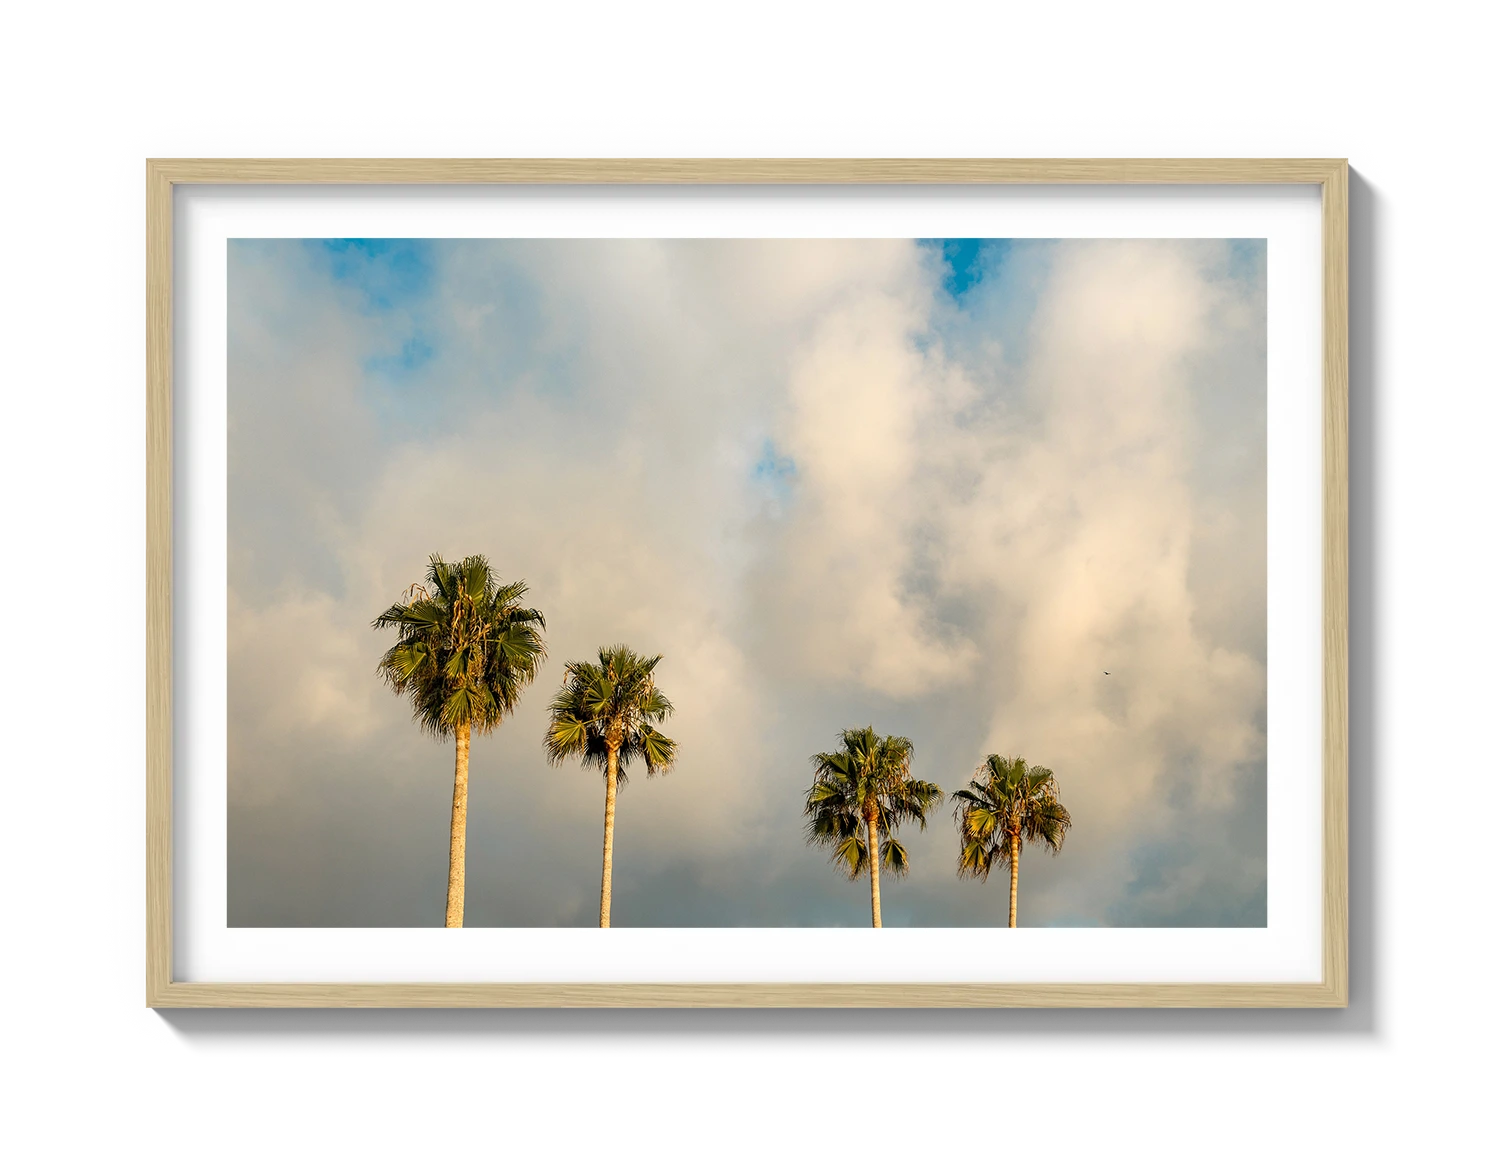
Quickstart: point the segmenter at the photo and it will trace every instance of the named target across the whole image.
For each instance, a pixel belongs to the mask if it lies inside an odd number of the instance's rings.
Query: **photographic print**
[[[228,926],[233,927],[1266,927],[1267,246],[1257,239],[239,239],[228,250]]]

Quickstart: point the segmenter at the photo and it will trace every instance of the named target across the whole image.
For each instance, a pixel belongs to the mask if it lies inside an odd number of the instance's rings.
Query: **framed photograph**
[[[1341,1007],[1347,1003],[1347,169],[1344,160],[154,160],[147,163],[147,1001],[150,1006]]]

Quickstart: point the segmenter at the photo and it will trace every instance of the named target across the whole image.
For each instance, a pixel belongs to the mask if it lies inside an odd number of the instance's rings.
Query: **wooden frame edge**
[[[146,165],[147,600],[146,761],[146,1003],[149,1008],[222,1007],[566,1007],[996,1008],[1005,1007],[1340,1008],[1348,1005],[1348,170],[1345,159],[494,159],[150,159]],[[173,187],[183,184],[366,183],[583,183],[681,184],[994,183],[1318,184],[1321,190],[1323,251],[1323,915],[1322,982],[1249,984],[763,983],[186,983],[173,980],[172,860],[172,531]]]
[[[146,703],[147,939],[146,972],[148,1004],[160,1004],[171,994],[173,942],[172,899],[172,714],[173,428],[172,391],[173,330],[172,279],[173,232],[172,183],[168,168],[149,161],[146,170],[146,287],[147,477],[146,494],[147,594],[146,635]]]
[[[156,1008],[545,1008],[652,1009],[678,1008],[887,1009],[1100,1008],[1336,1008],[1346,1006],[1338,988],[1326,983],[1202,984],[778,983],[276,983],[169,983],[149,1006]]]
[[[1349,405],[1348,332],[1348,161],[1333,162],[1322,184],[1323,284],[1323,694],[1323,972],[1340,1007],[1348,1003],[1348,417]]]
[[[475,184],[860,184],[940,184],[991,183],[1044,184],[1325,183],[1344,160],[1324,159],[701,159],[155,159],[147,164],[171,184]]]

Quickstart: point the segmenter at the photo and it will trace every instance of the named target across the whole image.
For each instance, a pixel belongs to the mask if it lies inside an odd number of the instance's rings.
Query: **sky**
[[[549,658],[510,720],[472,745],[465,918],[468,926],[586,926],[597,922],[604,791],[599,773],[544,760],[545,709],[567,663],[618,641],[663,658],[656,681],[676,705],[677,768],[624,786],[615,825],[612,919],[614,926],[867,926],[869,891],[804,842],[802,808],[814,752],[834,750],[840,728],[870,726],[915,741],[915,774],[952,793],[992,751],[1052,767],[1074,824],[1060,853],[1023,852],[1018,915],[1022,926],[1265,926],[1266,254],[1263,240],[877,240],[239,240],[229,243],[228,923],[232,926],[441,926],[444,908],[454,746],[423,735],[374,669],[388,639],[370,621],[422,576],[429,556],[483,554],[546,615]],[[1004,926],[1009,880],[959,881],[956,832],[948,808],[902,833],[912,872],[881,881],[885,926]]]

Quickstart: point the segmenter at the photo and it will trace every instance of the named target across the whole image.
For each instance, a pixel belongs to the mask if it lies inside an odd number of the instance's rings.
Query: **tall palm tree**
[[[445,927],[463,926],[469,753],[471,733],[489,733],[512,713],[523,689],[532,681],[547,652],[542,635],[546,622],[541,612],[520,605],[528,587],[522,581],[498,584],[486,558],[476,555],[451,563],[434,554],[430,559],[425,584],[416,584],[372,622],[375,629],[396,629],[399,639],[383,654],[377,670],[397,694],[408,696],[421,729],[439,738],[453,737],[456,745]]]
[[[1060,803],[1056,778],[1049,768],[1028,765],[1022,757],[1008,758],[993,753],[979,766],[967,788],[952,794],[960,837],[959,876],[986,880],[992,867],[997,864],[1010,867],[1009,927],[1017,927],[1018,870],[1023,841],[1040,842],[1049,852],[1058,852],[1072,823],[1068,810]]]
[[[882,868],[899,877],[909,871],[908,853],[893,833],[903,822],[914,820],[925,830],[927,813],[943,798],[938,786],[916,779],[910,774],[914,749],[910,740],[899,736],[881,737],[870,727],[840,731],[841,750],[811,756],[816,778],[805,796],[809,843],[830,848],[835,866],[847,872],[851,881],[867,870],[870,878],[872,927],[882,927],[879,874]]]
[[[568,758],[578,758],[583,767],[598,767],[605,778],[605,810],[600,904],[600,927],[610,927],[614,824],[618,789],[627,781],[625,766],[641,760],[648,776],[669,770],[676,761],[677,744],[657,729],[673,711],[672,704],[655,684],[654,672],[662,656],[641,657],[622,644],[599,649],[597,661],[568,661],[563,683],[550,704],[551,718],[544,743],[550,764],[559,765]]]

